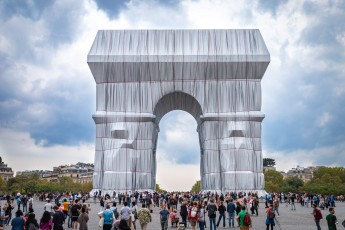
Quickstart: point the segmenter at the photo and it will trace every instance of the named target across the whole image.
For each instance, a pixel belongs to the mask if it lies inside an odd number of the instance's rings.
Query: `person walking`
[[[167,210],[166,205],[165,203],[163,206],[163,211],[162,209],[159,213],[160,215],[160,219],[162,230],[167,230],[168,226],[168,217],[170,212]]]
[[[326,217],[328,228],[328,230],[337,230],[336,223],[337,225],[337,217],[333,214],[335,214],[335,211],[333,207],[332,207],[330,208],[329,209],[329,213],[331,213],[326,216]]]
[[[123,203],[124,205],[120,210],[121,219],[124,219],[127,223],[128,226],[131,227],[131,210],[128,206],[128,205],[127,201],[124,201]]]
[[[146,207],[145,203],[142,203],[142,208],[138,210],[138,218],[141,228],[141,230],[147,230],[148,223],[151,222],[151,217],[150,210],[146,208]]]
[[[217,223],[217,227],[219,227],[220,222],[223,218],[223,226],[225,229],[225,216],[226,208],[223,203],[223,201],[221,201],[219,206],[218,207],[219,216],[218,219]]]
[[[320,223],[321,218],[322,220],[322,214],[320,208],[319,210],[314,202],[312,205],[313,210],[312,215],[314,216],[314,220],[317,228],[317,230],[321,230]]]
[[[134,201],[132,202],[132,206],[131,210],[132,212],[131,216],[131,220],[134,230],[136,230],[136,221],[138,217],[137,215],[138,209],[136,203],[135,198],[134,196],[130,199],[133,199],[134,197]]]

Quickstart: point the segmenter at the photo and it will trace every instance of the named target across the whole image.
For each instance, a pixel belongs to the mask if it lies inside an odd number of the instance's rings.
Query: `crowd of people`
[[[240,230],[246,230],[253,226],[251,217],[259,215],[259,205],[265,205],[265,213],[261,214],[265,216],[265,224],[267,230],[275,228],[279,215],[279,206],[283,204],[293,212],[298,204],[302,208],[312,208],[311,214],[314,219],[317,229],[321,230],[320,221],[323,217],[321,210],[328,209],[329,213],[326,218],[328,229],[332,230],[337,229],[338,222],[335,213],[335,200],[341,200],[341,197],[316,195],[312,194],[282,194],[271,193],[259,197],[258,193],[229,193],[225,194],[199,193],[160,193],[136,192],[132,194],[116,193],[103,195],[99,192],[94,192],[93,197],[93,203],[99,203],[99,210],[97,214],[99,221],[99,227],[104,230],[110,230],[149,229],[153,211],[156,207],[159,211],[159,219],[162,230],[166,230],[170,224],[178,229],[182,230],[190,226],[192,230],[199,229],[204,230],[208,224],[210,230],[215,230],[220,226],[232,228],[239,227]],[[0,209],[0,230],[4,226],[10,226],[14,230],[34,230],[38,229],[47,230],[62,230],[66,228],[84,230],[88,230],[90,203],[86,201],[90,198],[89,194],[76,194],[68,193],[25,195],[19,193],[14,196],[5,196],[6,202]],[[35,214],[33,204],[34,199],[45,202],[43,215],[38,219]],[[12,218],[12,211],[16,208],[15,214]]]

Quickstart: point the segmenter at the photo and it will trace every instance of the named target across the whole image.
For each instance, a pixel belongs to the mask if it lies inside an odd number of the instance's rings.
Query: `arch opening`
[[[201,123],[200,116],[201,118],[202,113],[202,109],[200,103],[192,96],[188,94],[183,92],[177,91],[163,96],[157,103],[155,106],[153,114],[156,116],[156,124],[158,125],[163,116],[168,113],[175,110],[181,110],[187,112],[192,115],[195,119],[198,125]]]
[[[177,110],[169,112],[163,116],[159,125],[160,129],[158,136],[156,156],[156,183],[160,185],[160,187],[168,191],[189,191],[197,180],[200,180],[200,150],[198,134],[196,131],[197,124],[195,119],[190,114],[185,111]]]

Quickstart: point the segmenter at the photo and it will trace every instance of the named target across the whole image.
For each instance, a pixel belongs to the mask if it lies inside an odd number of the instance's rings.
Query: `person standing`
[[[296,211],[295,202],[296,197],[295,194],[292,194],[290,197],[290,201],[291,209],[292,211]]]
[[[211,199],[209,204],[207,206],[208,215],[210,224],[210,230],[211,230],[214,228],[214,230],[218,229],[217,228],[216,223],[216,215],[217,207],[215,203],[214,204],[214,199]]]
[[[161,210],[159,214],[160,214],[160,219],[162,230],[167,230],[168,226],[168,220],[169,212],[166,208],[166,207],[165,203],[163,206],[163,210]]]
[[[25,225],[25,229],[29,230],[33,228],[35,229],[39,229],[39,223],[38,225],[36,218],[35,220],[35,215],[34,213],[30,213],[27,218]]]
[[[270,204],[269,208],[267,208],[266,213],[267,214],[266,217],[266,222],[265,220],[266,226],[266,230],[269,230],[270,225],[271,226],[271,230],[273,230],[275,225],[275,219],[274,221],[275,215],[275,211],[273,205],[274,204]]]
[[[241,213],[240,211],[237,217],[240,227],[240,230],[249,230],[250,225],[249,227],[249,225],[245,225],[245,224],[244,220],[247,213],[246,208],[246,206],[242,206],[241,209]]]
[[[314,202],[312,205],[313,210],[312,215],[314,216],[314,220],[316,224],[317,228],[317,230],[321,230],[320,223],[321,218],[322,220],[322,214],[320,208],[319,210]]]
[[[337,217],[333,214],[335,214],[335,211],[333,207],[332,207],[330,208],[329,209],[329,213],[331,213],[326,216],[326,217],[328,228],[328,230],[337,230],[336,223],[337,225]]]
[[[276,198],[273,203],[275,213],[276,211],[277,213],[278,218],[280,216],[279,213],[279,198]]]
[[[55,205],[53,209],[56,212],[53,215],[53,230],[63,230],[63,226],[65,218],[64,219],[64,215],[59,209],[59,207]]]
[[[12,229],[24,230],[25,222],[25,221],[23,217],[23,212],[19,209],[18,209],[15,214],[16,217],[12,219],[11,223]]]
[[[227,205],[227,209],[229,220],[229,227],[233,227],[234,229],[235,214],[235,210],[236,208],[234,203],[233,202],[233,198],[230,198],[230,200]]]
[[[187,227],[187,219],[188,211],[186,203],[186,201],[183,201],[181,206],[180,213],[182,219],[182,223],[183,222],[185,227]]]
[[[220,224],[221,219],[223,219],[223,227],[225,227],[225,216],[226,208],[223,203],[223,201],[221,201],[219,206],[218,208],[219,216],[217,224],[217,227],[219,227],[219,222]]]
[[[86,207],[83,206],[81,209],[81,213],[78,218],[79,228],[79,230],[88,230],[88,227],[87,222],[89,221],[89,217],[87,213],[86,212]]]
[[[199,226],[200,230],[204,230],[205,228],[205,210],[203,205],[201,204],[199,204],[199,219],[198,217]]]
[[[50,213],[48,211],[44,211],[44,212],[40,221],[40,229],[43,230],[51,230],[53,225],[52,219]]]
[[[142,230],[146,230],[147,228],[148,223],[151,222],[151,217],[150,210],[146,208],[146,207],[145,203],[142,203],[142,208],[138,210],[138,219]]]

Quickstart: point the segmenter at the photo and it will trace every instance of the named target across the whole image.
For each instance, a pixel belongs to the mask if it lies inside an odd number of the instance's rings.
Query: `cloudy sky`
[[[85,59],[98,29],[224,29],[259,28],[271,55],[271,62],[262,81],[264,122],[262,135],[263,156],[276,159],[278,169],[286,170],[297,165],[305,166],[314,165],[345,166],[345,0],[325,0],[286,0],[274,1],[256,0],[239,1],[215,0],[84,0],[76,1],[64,0],[52,1],[40,0],[2,0],[0,6],[0,156],[16,171],[30,169],[51,169],[55,165],[94,161],[95,126],[91,117],[95,110],[95,83]],[[199,177],[199,150],[196,123],[193,117],[186,112],[174,111],[167,114],[161,121],[158,149],[158,170],[157,181],[163,188],[188,190]],[[176,175],[172,178],[168,175],[172,172]]]

